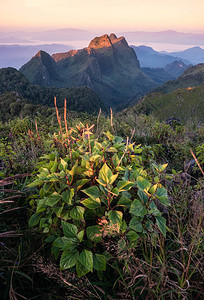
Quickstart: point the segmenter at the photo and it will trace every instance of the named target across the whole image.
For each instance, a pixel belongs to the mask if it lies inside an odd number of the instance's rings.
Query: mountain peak
[[[41,58],[45,57],[50,56],[48,53],[42,50],[38,51],[36,55],[33,57],[37,57]]]
[[[91,41],[89,44],[88,48],[92,48],[97,49],[103,48],[112,47],[112,43],[109,36],[106,34],[99,37],[96,37],[92,40]]]
[[[124,36],[117,38],[117,36],[113,33],[111,33],[110,36],[107,34],[103,35],[99,37],[95,37],[90,43],[88,47],[89,48],[99,49],[102,48],[108,48],[113,46],[113,44],[121,44],[127,46],[128,46],[127,42],[124,37]]]

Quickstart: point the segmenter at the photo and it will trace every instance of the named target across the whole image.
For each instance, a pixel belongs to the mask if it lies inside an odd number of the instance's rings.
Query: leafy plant
[[[110,258],[101,245],[105,237],[111,237],[121,243],[125,242],[129,249],[134,248],[140,240],[151,239],[154,246],[160,234],[166,237],[166,220],[157,207],[157,201],[164,206],[170,206],[167,191],[161,183],[166,165],[156,165],[148,158],[149,168],[145,169],[146,162],[141,145],[136,145],[127,139],[126,144],[121,137],[114,136],[109,132],[105,132],[103,140],[98,140],[91,131],[92,130],[81,123],[74,128],[70,128],[64,135],[58,137],[66,151],[66,156],[60,157],[57,151],[43,156],[37,177],[28,187],[36,189],[36,193],[30,202],[33,212],[29,221],[30,226],[37,226],[48,236],[46,241],[52,243],[51,250],[56,259],[60,254],[60,269],[67,269],[75,267],[79,278],[89,272],[106,270],[106,264]]]

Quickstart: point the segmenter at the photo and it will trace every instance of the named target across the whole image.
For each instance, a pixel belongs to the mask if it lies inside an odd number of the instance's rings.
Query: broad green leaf
[[[61,196],[56,192],[53,193],[53,194],[48,197],[47,196],[47,200],[45,202],[46,205],[52,207],[58,203],[61,199]]]
[[[90,198],[89,198],[87,199],[86,199],[80,202],[84,205],[84,206],[90,209],[95,209],[101,206],[101,202],[99,198],[97,198],[94,200]]]
[[[90,157],[90,161],[94,161],[93,162],[99,159],[101,156],[97,154],[98,155],[94,155]]]
[[[78,238],[70,238],[64,237],[62,238],[63,244],[62,249],[63,251],[67,251],[67,250],[71,251],[76,248],[79,244],[79,242]]]
[[[130,213],[134,215],[134,216],[138,216],[142,217],[146,215],[147,214],[147,210],[146,209],[143,205],[140,200],[134,200],[131,205],[130,209]]]
[[[81,191],[88,195],[91,199],[95,200],[101,196],[101,193],[98,187],[96,186],[92,186],[84,190]]]
[[[106,135],[111,142],[114,138],[114,137],[108,130],[105,134],[104,132],[105,137]]]
[[[161,213],[156,206],[154,202],[152,202],[150,203],[150,207],[151,211],[150,209],[149,214],[151,214],[155,216],[161,216]]]
[[[132,229],[137,232],[141,232],[143,231],[143,227],[141,222],[139,221],[137,217],[133,217],[130,222],[129,224],[129,228]]]
[[[83,240],[84,234],[84,230],[80,231],[77,235],[77,236],[80,242],[84,241]]]
[[[110,193],[116,196],[120,195],[119,194],[119,190],[117,188],[113,188]]]
[[[109,180],[109,184],[113,184],[113,183],[117,178],[119,173],[112,175]]]
[[[62,248],[64,244],[64,243],[61,237],[57,237],[59,238],[55,239],[54,243],[53,241],[53,246],[58,248],[62,249]]]
[[[161,203],[162,204],[165,206],[170,206],[170,203],[168,199],[167,191],[163,186],[162,188],[158,188],[155,194],[155,195]]]
[[[135,231],[131,230],[127,233],[127,237],[130,242],[134,242],[138,240],[139,236]]]
[[[68,189],[62,193],[62,198],[68,205],[72,205],[72,200],[74,196],[74,190],[72,187],[70,190]]]
[[[60,269],[63,270],[68,269],[74,266],[77,262],[79,258],[79,252],[77,250],[71,251],[64,251],[62,254],[60,261]]]
[[[77,206],[73,208],[72,209],[70,212],[70,217],[75,220],[82,220],[84,219],[84,215],[83,217],[85,209],[84,208],[80,206]]]
[[[101,231],[101,227],[99,225],[95,225],[93,226],[87,227],[86,231],[88,239],[89,239],[94,242],[97,243],[101,240],[102,233]]]
[[[106,269],[106,259],[104,255],[98,254],[94,254],[93,259],[93,268],[97,270],[98,271],[105,271]]]
[[[51,173],[55,173],[57,169],[58,164],[57,157],[55,157],[55,160],[51,169],[50,168]]]
[[[99,177],[98,179],[106,185],[111,181],[111,177],[113,176],[111,169],[108,167],[106,163],[105,162],[103,166],[100,170],[99,173]]]
[[[63,221],[62,220],[63,231],[64,235],[68,238],[77,237],[77,234],[78,230],[76,226],[70,223]]]
[[[137,179],[137,185],[140,190],[147,191],[150,189],[151,185],[151,183],[147,180],[141,176],[138,176]]]
[[[76,172],[76,170],[78,166],[78,161],[77,159],[74,165],[70,171],[69,172],[70,175],[73,176],[74,176],[74,175]]]
[[[156,216],[156,223],[163,236],[166,238],[166,219],[164,217],[160,216]]]
[[[123,206],[129,208],[132,202],[133,201],[128,198],[129,197],[123,196],[121,196],[117,204],[119,206]]]
[[[82,189],[80,188],[91,180],[89,179],[81,179],[82,180],[78,180],[76,183],[77,191],[80,189]]]
[[[61,167],[60,165],[61,169],[63,169],[65,172],[68,166],[68,164],[65,160],[61,159]]]
[[[37,206],[36,213],[41,213],[39,212],[45,211],[46,208],[45,203],[46,199],[42,199],[38,201]]]
[[[137,193],[140,198],[144,204],[147,204],[148,200],[149,199],[147,194],[143,191],[142,190],[138,190],[138,192]]]
[[[77,274],[79,278],[87,274],[90,270],[86,269],[79,261],[76,263],[76,268]]]
[[[30,228],[31,227],[36,226],[39,222],[41,218],[42,215],[40,214],[33,214],[30,218],[28,222]]]
[[[134,182],[126,181],[119,181],[117,185],[117,187],[119,191],[119,192],[126,191],[127,191],[136,184],[132,183]]]
[[[88,270],[92,272],[93,272],[93,253],[89,250],[84,249],[80,254],[79,258],[79,262]]]
[[[118,223],[119,225],[122,221],[123,215],[123,213],[119,211],[112,210],[108,212],[108,216],[110,221],[114,224]]]
[[[155,192],[158,186],[158,184],[156,184],[150,188],[149,193],[153,195]]]
[[[59,219],[61,216],[61,214],[63,210],[63,205],[61,206],[59,206],[55,207],[57,206],[52,207],[52,211],[53,211]]]
[[[29,187],[35,187],[39,186],[43,184],[43,180],[37,179],[35,181],[27,185],[27,187],[31,188]]]

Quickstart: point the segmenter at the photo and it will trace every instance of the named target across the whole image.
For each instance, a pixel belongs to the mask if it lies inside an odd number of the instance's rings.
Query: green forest
[[[40,105],[37,99],[35,103],[29,103],[25,95],[16,95],[21,85],[14,91],[0,94],[1,119],[0,126],[0,259],[0,299],[175,299],[203,299],[203,247],[204,129],[202,121],[195,117],[171,118],[165,121],[167,117],[158,103],[149,107],[149,100],[139,105],[140,110],[133,107],[117,113],[113,111],[102,110],[94,106],[95,113],[88,114],[87,110],[72,111],[67,101],[58,103],[58,99],[47,107]],[[155,106],[159,107],[161,114],[154,110]],[[199,95],[201,88],[194,91]]]

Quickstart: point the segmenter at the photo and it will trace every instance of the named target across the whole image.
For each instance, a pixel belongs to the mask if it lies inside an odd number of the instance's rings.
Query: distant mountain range
[[[88,40],[92,39],[100,33],[96,31],[93,32],[85,30],[74,28],[64,28],[62,29],[45,30],[37,31],[33,31],[29,32],[27,31],[10,31],[10,32],[0,29],[1,36],[0,39],[0,43],[31,43],[34,41],[49,41],[56,42],[67,41]],[[154,32],[144,31],[137,31],[119,32],[115,34],[120,35],[124,35],[129,42],[154,43],[160,43],[192,45],[198,46],[200,45],[204,45],[204,34],[188,33],[177,32],[172,30],[167,30],[165,31]]]
[[[39,51],[30,61],[23,66],[20,70],[32,83],[44,86],[68,87],[75,86],[87,86],[93,89],[107,106],[118,107],[126,102],[133,97],[138,99],[147,92],[156,86],[155,82],[141,70],[137,57],[133,49],[127,43],[124,37],[117,38],[115,34],[111,34],[110,36],[106,35],[94,38],[90,43],[88,47],[80,50],[71,50],[65,53],[58,53],[51,56],[47,53],[43,51]]]
[[[16,44],[18,45],[0,45],[0,67],[4,68],[5,67],[13,67],[18,69],[29,60],[32,56],[36,54],[36,52],[40,49],[49,53],[50,54],[57,53],[55,52],[67,51],[73,48],[73,46],[68,45],[56,44],[52,44],[32,45],[20,45]]]
[[[178,55],[176,56],[177,51],[174,56],[169,54],[170,53],[163,53],[156,51],[152,48],[147,46],[142,45],[140,46],[132,46],[134,45],[130,46],[133,48],[137,56],[140,63],[141,67],[158,68],[164,68],[166,65],[171,63],[175,61],[175,60],[180,61],[184,62],[183,63],[188,65],[191,64],[191,61],[182,58]],[[182,55],[182,52],[178,52],[181,53]],[[203,52],[204,54],[204,49]]]
[[[184,62],[177,60],[179,61],[173,61],[172,63],[168,64],[163,68],[142,68],[143,72],[151,78],[158,86],[162,84],[167,81],[176,79],[179,76],[188,68],[193,65],[187,65],[183,63]]]
[[[191,45],[204,45],[204,34],[186,33],[178,32],[171,30],[165,30],[167,31],[151,32],[141,31],[123,32],[119,33],[125,36],[129,42],[137,42],[156,43],[162,43],[162,44],[166,43],[170,44]]]
[[[185,60],[189,60],[192,64],[195,64],[204,63],[204,49],[201,48],[197,46],[195,47],[194,47],[187,49],[183,51],[175,52],[171,52],[167,54],[175,57],[179,57]]]

